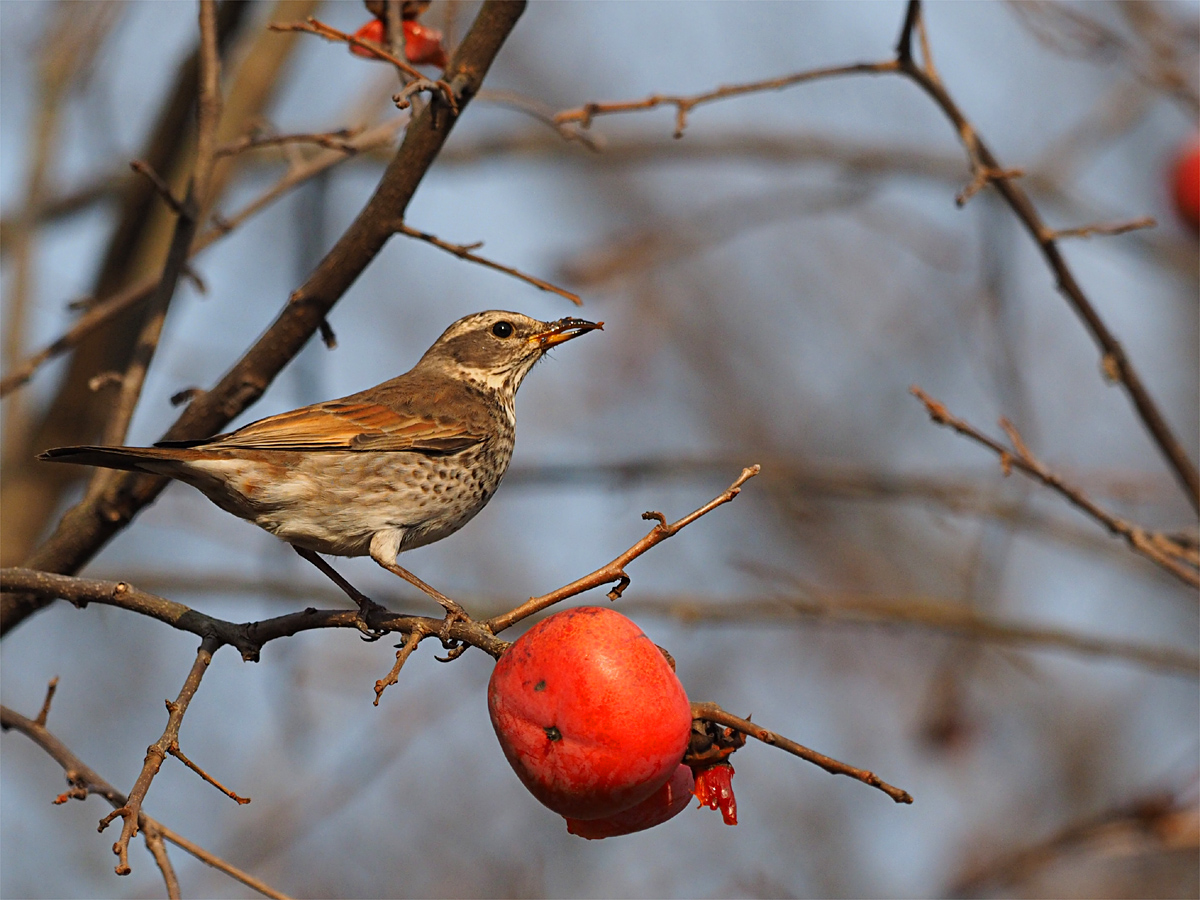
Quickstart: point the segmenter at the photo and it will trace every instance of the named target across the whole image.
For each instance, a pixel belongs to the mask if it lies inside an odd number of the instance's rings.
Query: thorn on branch
[[[920,16],[920,0],[909,0],[904,20],[896,47],[897,59],[904,64],[909,64],[913,63],[912,50],[912,35],[917,22]]]
[[[337,348],[337,341],[336,336],[331,326],[326,318],[322,318],[318,325],[319,333],[322,341],[329,351]]]
[[[54,676],[49,682],[43,704],[39,713],[35,720],[36,724],[45,727],[53,698],[55,694],[59,680],[59,676]]]
[[[171,405],[177,407],[195,398],[204,394],[206,392],[201,388],[196,386],[192,386],[183,389],[173,394],[170,398]]]
[[[194,268],[185,262],[181,269],[181,275],[191,283],[201,295],[207,295],[208,291],[206,283]]]
[[[120,385],[123,381],[123,377],[121,373],[110,370],[98,374],[89,379],[88,386],[89,391],[95,393],[106,387],[114,385]]]

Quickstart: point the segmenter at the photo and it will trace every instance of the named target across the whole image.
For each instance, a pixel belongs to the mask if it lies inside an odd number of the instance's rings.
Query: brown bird
[[[152,473],[183,481],[199,489],[218,506],[275,534],[329,576],[361,607],[363,624],[370,602],[316,554],[372,557],[378,564],[422,589],[455,615],[463,615],[462,608],[395,563],[399,552],[438,541],[458,530],[485,506],[496,490],[511,460],[515,437],[515,395],[523,379],[548,349],[604,325],[572,317],[546,323],[514,312],[488,311],[467,316],[450,325],[408,373],[358,393],[265,418],[232,432],[197,441],[164,442],[148,448],[84,446],[50,449],[38,459]]]

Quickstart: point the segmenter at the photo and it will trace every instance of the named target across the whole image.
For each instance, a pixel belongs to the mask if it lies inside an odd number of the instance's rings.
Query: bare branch
[[[128,875],[131,870],[128,861],[128,845],[139,829],[143,801],[172,744],[177,745],[178,733],[184,716],[216,649],[221,645],[218,639],[205,638],[176,701],[167,701],[168,723],[160,739],[148,748],[143,767],[125,803],[100,821],[100,831],[120,815],[124,820],[121,833],[112,850],[120,860],[115,870],[117,875]]]
[[[415,650],[422,639],[427,635],[419,629],[413,629],[404,642],[398,647],[394,665],[386,676],[375,683],[375,699],[373,705],[378,706],[383,692],[388,687],[397,683],[400,671],[405,663]]]
[[[523,273],[516,269],[491,261],[472,252],[483,244],[479,243],[466,245],[448,243],[431,234],[411,228],[401,222],[395,226],[397,232],[419,239],[453,254],[458,257],[513,276],[545,291],[557,294],[569,300],[578,306],[582,306],[582,300],[578,295],[538,278]]]
[[[241,796],[225,787],[184,754],[180,748],[177,740],[172,740],[167,748],[167,752],[178,759],[208,783],[240,805],[251,803],[251,798]]]
[[[780,90],[805,82],[846,75],[863,74],[884,74],[899,71],[899,64],[893,60],[874,63],[861,63],[808,70],[779,78],[734,85],[725,85],[707,92],[688,96],[655,94],[641,100],[602,103],[592,102],[578,108],[561,111],[554,116],[555,124],[578,122],[583,129],[589,129],[595,117],[653,109],[663,105],[673,105],[676,109],[675,138],[681,138],[686,127],[688,114],[695,106],[748,94]]]
[[[1076,237],[1086,238],[1096,235],[1115,236],[1137,230],[1157,227],[1156,218],[1146,216],[1122,222],[1112,223],[1099,223],[1073,228],[1054,230],[1049,231],[1046,236],[1048,240],[1057,240]]]
[[[276,135],[262,134],[251,134],[217,148],[215,153],[218,159],[268,147],[296,144],[311,144],[353,155],[359,150],[350,139],[362,133],[362,128],[343,128],[335,131],[318,133],[303,133]]]
[[[626,565],[697,519],[721,505],[732,501],[740,492],[742,484],[759,473],[761,466],[753,465],[745,468],[728,489],[707,504],[668,526],[661,513],[645,513],[643,518],[656,518],[659,522],[648,534],[611,562],[589,574],[545,595],[532,598],[509,612],[491,618],[484,624],[493,633],[497,634],[518,622],[556,603],[602,585],[617,582],[609,594],[610,599],[617,600],[630,581],[624,570]]]
[[[757,740],[775,746],[816,765],[833,774],[844,775],[881,790],[897,803],[910,804],[914,801],[908,792],[888,784],[869,771],[853,767],[799,744],[728,712],[713,702],[692,702],[692,717],[701,719],[732,728]]]
[[[127,798],[88,766],[42,724],[24,717],[5,706],[0,706],[0,727],[20,732],[31,739],[62,767],[73,787],[72,794],[82,800],[91,793],[101,796],[116,808],[126,807]],[[143,812],[139,812],[140,828],[145,836],[156,833],[206,864],[221,871],[259,893],[276,900],[289,900],[286,895],[169,829]]]
[[[305,22],[296,22],[286,23],[276,22],[268,24],[268,30],[279,32],[293,31],[310,33],[330,41],[346,43],[352,47],[356,47],[382,60],[389,62],[403,75],[414,80],[425,80],[425,77],[405,60],[393,54],[386,48],[379,44],[341,31],[320,21],[310,15]]]
[[[1200,562],[1195,549],[1183,546],[1168,536],[1159,532],[1149,532],[1139,526],[1126,522],[1103,509],[1046,467],[1029,452],[1011,423],[1001,420],[1014,446],[1011,450],[950,413],[945,406],[914,385],[910,390],[922,402],[933,421],[946,426],[994,451],[998,455],[1005,474],[1014,467],[1033,477],[1062,495],[1074,505],[1099,522],[1115,535],[1122,537],[1134,551],[1156,563],[1190,586],[1200,587]]]

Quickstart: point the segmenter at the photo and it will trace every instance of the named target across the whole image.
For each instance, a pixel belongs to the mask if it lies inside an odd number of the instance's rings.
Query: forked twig
[[[0,706],[0,727],[25,734],[47,753],[64,770],[73,788],[60,799],[84,799],[90,794],[100,795],[117,809],[128,805],[128,798],[90,768],[41,723],[27,718],[4,706]],[[289,900],[286,895],[171,830],[143,812],[139,811],[138,816],[142,833],[149,844],[154,836],[160,836],[206,864],[221,871],[259,893],[277,900]],[[170,883],[171,875],[164,871],[164,878]],[[157,862],[161,856],[152,848]]]
[[[1152,532],[1124,520],[1106,511],[1076,488],[1068,484],[1031,454],[1014,426],[1006,420],[1000,420],[1012,444],[1011,449],[984,434],[964,420],[952,415],[944,405],[931,397],[918,387],[914,386],[909,391],[922,402],[933,422],[947,426],[998,454],[1004,474],[1016,468],[1056,491],[1074,505],[1103,525],[1112,533],[1124,539],[1131,549],[1165,569],[1190,586],[1200,587],[1200,558],[1194,548],[1185,547],[1161,532]]]
[[[616,600],[630,583],[624,566],[705,514],[737,497],[743,484],[760,472],[760,466],[756,464],[745,468],[728,489],[708,503],[675,522],[667,524],[662,513],[648,512],[643,515],[643,519],[658,519],[658,524],[644,537],[610,563],[550,593],[529,600],[512,610],[488,620],[483,624],[492,632],[497,634],[514,624],[556,603],[602,585],[617,582],[616,586],[609,592],[609,599]]]

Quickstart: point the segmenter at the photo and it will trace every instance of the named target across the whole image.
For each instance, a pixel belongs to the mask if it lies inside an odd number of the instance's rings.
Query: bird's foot
[[[303,558],[310,562],[335,583],[358,607],[358,614],[356,618],[356,626],[362,634],[363,640],[376,641],[389,632],[373,628],[368,622],[372,613],[387,613],[391,611],[376,603],[352,585],[315,552],[293,544],[293,548]]]
[[[359,594],[354,600],[358,605],[358,613],[355,620],[355,625],[361,633],[362,640],[369,642],[374,642],[387,635],[388,631],[375,628],[369,623],[373,614],[389,614],[389,610],[364,595]]]
[[[463,651],[457,647],[459,643],[452,638],[450,632],[454,625],[459,622],[471,622],[470,616],[462,606],[450,600],[450,605],[443,604],[446,612],[437,634],[444,648],[452,651],[450,658],[454,658]],[[458,650],[457,654],[453,650]]]

